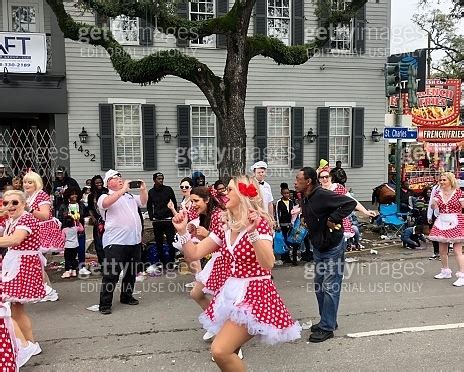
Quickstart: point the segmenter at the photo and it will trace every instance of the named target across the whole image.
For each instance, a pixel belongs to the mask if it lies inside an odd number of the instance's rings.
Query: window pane
[[[329,153],[329,163],[334,164],[338,160],[342,161],[342,166],[348,166],[350,157],[351,129],[351,108],[343,107],[335,108],[330,109]]]
[[[111,31],[115,39],[119,42],[123,44],[138,44],[139,40],[138,17],[130,17],[123,15],[120,16],[116,17],[111,20]]]
[[[191,120],[192,136],[191,140],[192,156],[192,167],[216,167],[216,120],[211,108],[206,106],[191,106]]]
[[[37,27],[36,23],[37,11],[34,6],[23,6],[15,5],[11,7],[11,23],[13,32],[37,32]]]
[[[116,166],[125,167],[136,167],[138,168],[142,166],[142,139],[140,113],[140,105],[114,105],[115,132],[116,162]]]
[[[190,20],[195,21],[210,19],[215,17],[214,0],[197,0],[194,2],[190,2]],[[216,42],[215,41],[215,35],[209,35],[211,36],[206,36],[200,39],[193,40],[189,41],[191,46],[207,46],[214,47]]]
[[[288,0],[268,0],[267,14],[268,16],[267,26],[268,36],[277,38],[287,45],[291,44],[290,43],[290,6]]]

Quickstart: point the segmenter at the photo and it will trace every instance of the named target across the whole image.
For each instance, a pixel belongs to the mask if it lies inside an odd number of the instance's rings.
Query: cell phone
[[[129,188],[132,189],[140,188],[141,186],[141,181],[130,181],[129,184]]]

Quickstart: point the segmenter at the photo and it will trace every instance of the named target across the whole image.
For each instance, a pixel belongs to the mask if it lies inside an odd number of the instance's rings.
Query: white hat
[[[110,179],[116,175],[120,174],[121,173],[115,170],[111,169],[105,173],[105,174],[103,182],[104,183],[104,187],[107,187],[107,184],[109,180]]]
[[[5,165],[4,164],[0,164],[0,168],[5,168]]]
[[[266,169],[268,168],[267,163],[263,161],[259,161],[255,163],[250,167],[250,171],[253,172],[254,172],[255,169],[263,168]]]

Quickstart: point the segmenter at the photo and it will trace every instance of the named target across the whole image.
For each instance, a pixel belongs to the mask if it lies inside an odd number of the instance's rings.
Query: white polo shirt
[[[269,203],[273,202],[274,200],[272,193],[271,187],[266,181],[262,181],[264,182],[263,184],[259,183],[261,193],[263,198],[264,209],[268,214],[269,210]]]
[[[108,208],[103,208],[103,203],[104,199],[116,191],[110,190],[108,194],[104,194],[99,197],[97,204],[102,216],[105,220],[105,228],[102,240],[103,247],[113,244],[124,245],[133,245],[140,244],[142,240],[142,226],[140,217],[138,213],[138,207],[142,207],[140,196],[126,193]]]

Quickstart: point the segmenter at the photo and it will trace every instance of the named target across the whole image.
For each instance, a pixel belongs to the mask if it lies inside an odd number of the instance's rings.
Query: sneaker
[[[38,355],[42,353],[42,350],[38,342],[36,342],[32,344],[35,345],[35,350],[33,354],[33,356],[34,356]]]
[[[70,278],[71,276],[71,270],[67,270],[69,271],[65,271],[61,276],[61,278]]]
[[[18,367],[20,367],[24,366],[27,362],[34,354],[37,350],[36,345],[28,340],[28,345],[25,347],[22,346],[20,342],[19,341],[19,345],[17,357],[17,363]]]
[[[453,285],[459,287],[464,286],[464,277],[459,277],[454,283],[453,281]]]
[[[51,289],[45,296],[45,297],[40,300],[39,302],[48,302],[46,301],[54,302],[58,300],[59,299],[58,294],[55,290],[50,287],[47,287]]]
[[[79,271],[79,275],[89,275],[91,274],[91,270],[90,272],[86,267],[82,267]]]
[[[133,297],[130,298],[126,300],[121,300],[120,303],[130,305],[139,305],[139,301]]]
[[[136,282],[143,282],[145,279],[145,275],[144,277],[143,273],[139,273],[136,278]]]
[[[429,260],[441,260],[439,255],[437,254],[432,255],[430,258],[429,256]]]
[[[213,337],[214,339],[215,334],[208,331],[202,336],[204,337],[202,337],[204,341],[207,341],[212,339]]]
[[[187,288],[194,288],[196,283],[197,282],[193,281],[189,283],[186,283],[185,286]]]
[[[440,273],[434,276],[435,279],[450,279],[452,276],[452,272],[449,268],[445,268],[447,269],[442,268]]]
[[[311,334],[309,338],[309,342],[316,343],[322,342],[334,337],[334,335],[333,331],[327,331],[320,329],[319,330]]]
[[[99,308],[99,312],[103,315],[110,315],[112,312],[111,308]]]

